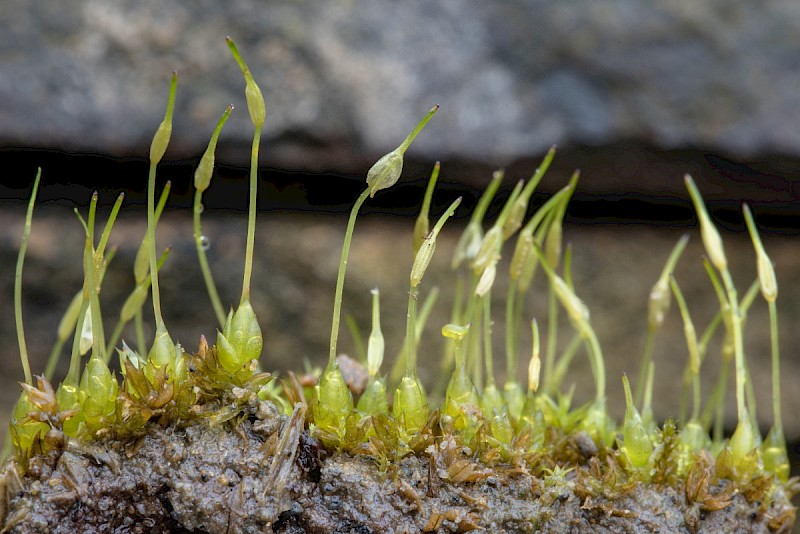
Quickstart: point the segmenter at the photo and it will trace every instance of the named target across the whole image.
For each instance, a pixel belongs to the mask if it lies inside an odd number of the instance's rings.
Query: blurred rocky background
[[[25,311],[34,369],[42,369],[59,318],[80,283],[81,230],[70,209],[86,206],[92,190],[99,189],[106,210],[121,189],[129,193],[115,239],[121,251],[103,286],[109,316],[131,288],[130,263],[143,230],[147,159],[151,136],[162,117],[171,71],[180,75],[173,136],[159,180],[172,179],[173,193],[158,240],[176,247],[163,273],[170,329],[190,348],[202,332],[213,338],[215,324],[196,268],[190,226],[193,169],[219,116],[229,102],[237,108],[219,140],[219,172],[205,198],[209,251],[227,302],[237,301],[244,238],[247,166],[252,132],[244,100],[242,77],[225,44],[224,36],[234,37],[265,95],[268,113],[261,159],[256,310],[263,321],[269,361],[279,368],[321,364],[326,354],[330,307],[346,212],[362,187],[367,168],[381,155],[397,145],[427,109],[437,102],[441,110],[408,152],[404,177],[398,186],[368,202],[356,232],[345,303],[363,330],[368,329],[369,288],[379,283],[385,295],[385,330],[396,348],[403,332],[410,229],[433,161],[442,160],[441,186],[433,207],[436,214],[456,195],[465,195],[464,205],[444,236],[438,272],[425,281],[430,287],[442,281],[443,294],[427,335],[438,359],[438,329],[447,318],[451,298],[446,257],[493,168],[504,167],[508,176],[501,198],[517,179],[528,178],[550,144],[560,146],[555,162],[534,199],[537,206],[579,167],[583,175],[567,218],[566,239],[574,244],[575,285],[589,306],[609,359],[610,396],[617,417],[621,416],[620,373],[636,374],[644,337],[646,296],[674,242],[686,231],[694,237],[677,273],[702,329],[710,321],[714,300],[700,263],[702,252],[682,177],[693,174],[722,230],[742,293],[755,277],[755,263],[739,210],[742,201],[752,204],[779,276],[787,435],[794,443],[800,442],[800,418],[789,408],[800,404],[800,339],[793,325],[800,319],[800,256],[797,252],[800,183],[800,4],[791,0],[646,3],[604,0],[492,2],[288,1],[133,1],[65,0],[54,4],[7,0],[0,5],[0,334],[4,345],[2,402],[7,407],[18,394],[14,381],[20,379],[10,291],[25,202],[37,165],[44,171],[25,278]],[[674,416],[686,348],[675,309],[658,344],[657,415]],[[749,317],[748,350],[763,427],[770,425],[769,346],[763,302],[757,301]],[[592,395],[587,362],[578,357],[573,370],[581,401]],[[714,359],[707,361],[704,388],[710,389],[717,371]],[[531,302],[531,313],[544,319],[544,302]],[[502,325],[498,321],[496,354],[502,358]],[[343,350],[355,352],[350,336],[343,333]],[[422,361],[424,374],[435,376],[435,365]]]

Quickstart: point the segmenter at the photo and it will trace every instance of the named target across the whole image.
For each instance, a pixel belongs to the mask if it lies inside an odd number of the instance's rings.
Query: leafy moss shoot
[[[407,455],[423,455],[431,445],[454,442],[473,460],[489,468],[522,470],[543,477],[566,477],[570,471],[585,470],[609,493],[627,491],[639,484],[661,484],[677,488],[706,511],[725,506],[727,496],[739,491],[766,508],[777,490],[791,495],[798,484],[789,479],[789,465],[781,418],[776,279],[751,211],[745,205],[744,215],[754,247],[759,279],[742,295],[733,283],[722,240],[691,177],[684,179],[694,205],[707,258],[705,267],[719,304],[718,317],[698,333],[674,273],[688,238],[678,241],[650,294],[646,342],[640,370],[632,388],[627,376],[607,378],[603,355],[588,309],[572,285],[570,249],[562,250],[562,225],[568,203],[577,186],[578,174],[535,211],[528,203],[556,153],[552,148],[528,181],[519,181],[491,226],[483,221],[504,176],[499,172],[492,178],[464,230],[451,262],[460,289],[448,324],[434,325],[448,341],[441,365],[443,379],[429,392],[417,376],[417,355],[430,349],[418,346],[434,291],[423,283],[441,231],[459,207],[460,198],[438,215],[429,214],[440,164],[434,168],[414,230],[413,266],[408,279],[408,299],[406,333],[393,374],[382,370],[385,348],[381,326],[379,290],[372,291],[372,325],[366,351],[367,387],[355,394],[336,361],[343,290],[350,245],[361,205],[400,180],[405,152],[439,108],[429,110],[399,147],[379,159],[367,174],[364,191],[355,201],[347,223],[333,300],[329,360],[314,383],[280,380],[262,370],[263,336],[250,300],[256,210],[258,152],[267,110],[260,90],[232,39],[227,42],[244,78],[247,107],[253,124],[247,241],[241,297],[235,309],[225,312],[207,262],[201,221],[202,195],[212,180],[216,142],[233,107],[225,109],[195,174],[194,237],[207,291],[219,323],[214,345],[201,338],[197,352],[188,352],[171,337],[161,310],[159,270],[170,250],[159,251],[155,231],[170,188],[156,194],[156,172],[170,139],[178,76],[171,76],[165,115],[151,143],[146,230],[133,271],[136,283],[107,339],[99,299],[104,273],[113,253],[107,246],[122,195],[102,230],[96,226],[96,194],[85,217],[79,216],[85,232],[83,286],[64,315],[50,362],[41,376],[32,375],[28,361],[21,309],[22,270],[40,176],[34,180],[16,272],[14,303],[24,382],[11,418],[8,453],[22,474],[35,456],[63,449],[68,442],[93,443],[140,436],[147,426],[206,418],[213,424],[235,424],[236,406],[206,402],[234,388],[273,402],[284,414],[305,415],[305,429],[330,451],[370,457],[382,473]],[[660,426],[653,418],[652,388],[657,362],[652,358],[654,340],[674,297],[683,322],[686,340],[685,412]],[[759,291],[769,307],[772,354],[774,427],[764,439],[757,429],[743,345],[745,314]],[[492,295],[497,277],[509,278],[504,315],[507,382],[496,385],[492,350]],[[585,351],[594,377],[594,399],[586,406],[574,406],[562,383],[572,360]],[[701,398],[700,373],[711,337],[724,336],[720,384],[708,399]],[[524,312],[536,272],[547,279],[549,315],[533,319]],[[722,433],[726,381],[733,366],[738,424],[728,439]],[[72,339],[69,373],[55,388],[49,381],[63,345]],[[149,346],[144,338],[141,311],[149,297],[153,307],[155,336]],[[605,408],[608,394],[624,396],[627,408],[623,421],[615,421]],[[119,339],[124,325],[136,320],[137,339],[130,345]],[[711,495],[707,490],[709,482],[726,481],[729,493]],[[572,341],[559,351],[555,341],[564,327],[572,332]],[[516,376],[518,358],[528,360],[528,376]],[[119,359],[120,377],[108,367],[112,355]],[[505,253],[510,259],[508,271],[502,273],[500,259]],[[569,323],[558,321],[562,308]]]

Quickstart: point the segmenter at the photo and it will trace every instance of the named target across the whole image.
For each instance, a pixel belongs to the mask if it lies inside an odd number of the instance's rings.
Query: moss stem
[[[32,215],[41,175],[41,168],[39,168],[34,182],[27,210],[22,240],[17,260],[15,275],[14,298],[15,320],[21,362],[25,378],[27,384],[32,384],[32,379],[22,317],[22,275],[25,256],[29,239],[32,219]]]
[[[338,340],[344,281],[348,260],[350,247],[356,219],[358,212],[370,193],[370,189],[368,188],[363,191],[354,204],[351,210],[349,217],[337,276],[331,332],[330,339],[328,368],[332,368],[335,361]]]
[[[250,179],[249,197],[248,228],[246,250],[245,267],[243,281],[243,286],[240,305],[249,300],[252,270],[256,214],[257,190],[258,158],[261,133],[261,126],[257,125],[254,130],[251,152]]]

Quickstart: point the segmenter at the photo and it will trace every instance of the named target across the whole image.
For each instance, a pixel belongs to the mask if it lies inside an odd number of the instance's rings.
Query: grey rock
[[[538,153],[551,144],[605,144],[630,138],[664,148],[698,146],[743,155],[765,152],[800,153],[800,40],[800,4],[791,0],[776,0],[760,6],[744,0],[678,1],[655,4],[627,0],[483,2],[393,2],[386,0],[199,1],[67,0],[55,3],[9,0],[0,5],[0,137],[6,145],[74,147],[114,154],[145,154],[153,131],[161,119],[171,70],[181,73],[172,156],[201,153],[219,115],[230,101],[238,108],[222,136],[222,153],[237,158],[248,148],[251,127],[244,103],[242,78],[224,43],[227,33],[236,40],[265,94],[269,111],[265,132],[271,143],[263,156],[275,165],[346,169],[394,148],[432,103],[443,107],[414,151],[424,157],[454,156],[496,164]]]

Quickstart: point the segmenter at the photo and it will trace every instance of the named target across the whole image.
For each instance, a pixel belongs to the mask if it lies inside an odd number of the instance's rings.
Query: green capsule
[[[381,157],[370,169],[367,174],[366,181],[370,190],[370,197],[374,197],[374,194],[379,191],[393,186],[399,179],[402,173],[403,163],[403,153],[396,149]]]
[[[483,233],[479,223],[468,223],[455,248],[451,264],[452,269],[457,269],[463,261],[472,262],[477,255],[480,249],[483,237]]]
[[[525,399],[518,423],[518,428],[519,432],[525,432],[529,433],[531,437],[531,441],[528,447],[530,451],[536,451],[541,449],[545,440],[545,433],[547,426],[545,422],[544,415],[539,407],[536,396],[529,391]]]
[[[513,421],[519,421],[525,403],[526,397],[522,387],[520,383],[513,380],[509,380],[504,385],[503,395],[510,415]]]
[[[690,419],[680,432],[679,437],[678,458],[677,462],[678,472],[683,476],[688,471],[693,462],[694,454],[702,450],[707,447],[709,440],[709,436],[698,419]]]
[[[727,270],[727,261],[721,237],[717,229],[710,218],[702,198],[692,178],[687,174],[685,177],[685,183],[689,192],[699,219],[702,240],[709,258],[714,266],[721,272]]]
[[[218,333],[218,356],[220,364],[226,371],[232,374],[238,371],[252,360],[256,360],[260,357],[263,347],[263,336],[250,302],[246,299],[240,305],[236,312],[229,316],[222,333]]]
[[[372,166],[368,172],[366,180],[370,193],[370,197],[374,197],[375,193],[381,190],[386,189],[394,185],[398,180],[402,172],[404,155],[410,144],[431,118],[438,111],[439,105],[433,107],[417,125],[400,146],[383,156]]]
[[[739,422],[730,440],[729,444],[734,466],[741,473],[748,473],[752,468],[752,456],[750,453],[757,449],[757,437],[753,427],[749,416],[747,416],[747,409],[745,409],[745,416]]]
[[[153,165],[158,164],[163,156],[169,143],[172,131],[172,120],[175,101],[177,82],[177,73],[173,73],[171,81],[167,106],[164,118],[160,124],[155,134],[151,144],[150,153],[150,160]]]
[[[551,269],[557,269],[562,255],[562,237],[563,231],[562,216],[562,212],[554,218],[547,232],[544,242],[544,250],[546,260]]]
[[[488,265],[481,275],[478,283],[475,289],[475,294],[480,297],[482,297],[486,295],[493,285],[497,274],[497,261]]]
[[[260,89],[254,80],[246,64],[242,58],[233,40],[228,36],[226,40],[231,51],[244,76],[246,84],[245,95],[249,113],[252,121],[256,128],[260,128],[265,121],[266,115],[266,110],[263,96]]]
[[[385,344],[380,323],[380,309],[379,290],[376,288],[372,290],[373,299],[372,316],[372,328],[368,339],[367,354],[368,374],[372,377],[376,376],[382,363],[384,356]]]
[[[63,382],[58,387],[56,391],[56,399],[59,412],[74,410],[80,412],[81,397],[78,385],[67,384]],[[77,412],[76,415],[66,419],[62,425],[62,429],[65,434],[72,437],[77,436],[83,417]]]
[[[131,320],[139,310],[141,310],[149,294],[149,284],[143,284],[138,284],[130,294],[123,305],[120,312],[120,320],[123,322],[127,322]]]
[[[404,376],[395,392],[393,407],[393,414],[395,419],[410,435],[418,432],[424,427],[427,422],[429,414],[429,407],[426,395],[423,387],[418,378],[410,376]]]
[[[581,423],[580,428],[585,431],[598,443],[603,443],[609,446],[613,441],[613,432],[610,427],[612,422],[609,419],[604,398],[596,398],[589,407],[584,418]]]
[[[109,424],[113,419],[115,412],[118,384],[116,379],[102,358],[93,356],[88,361],[82,377],[79,392],[82,401],[80,413],[88,431],[92,433],[103,428],[107,428]]]
[[[480,274],[491,264],[496,262],[499,258],[503,242],[503,235],[501,226],[493,226],[486,234],[481,242],[481,246],[476,256],[471,265],[474,272]]]
[[[464,417],[467,412],[472,413],[475,407],[479,407],[479,400],[477,391],[472,381],[469,377],[463,365],[457,365],[452,374],[446,390],[445,401],[442,409],[442,413],[451,417],[456,424],[456,429],[459,429],[458,423],[459,419]]]
[[[765,471],[773,473],[780,482],[787,483],[790,472],[790,464],[787,451],[786,442],[782,432],[773,427],[768,434],[761,446],[761,452]]]
[[[155,370],[166,367],[170,381],[180,382],[186,379],[187,373],[185,361],[182,350],[174,343],[170,337],[168,332],[162,322],[157,329],[155,338],[147,359],[149,365],[145,367],[144,372],[148,379],[153,383],[155,379]]]
[[[436,248],[435,236],[431,234],[425,238],[415,256],[410,275],[410,283],[411,287],[417,287],[420,283],[430,263]]]
[[[367,414],[375,416],[382,415],[388,415],[389,409],[385,379],[373,376],[369,378],[367,385],[358,402],[357,406],[358,410]]]
[[[492,416],[490,420],[490,430],[494,439],[507,446],[511,446],[514,436],[514,432],[508,416],[508,412],[505,411],[499,412]]]
[[[229,104],[219,121],[212,135],[206,150],[202,156],[194,175],[194,186],[198,191],[203,192],[209,187],[213,172],[215,161],[215,150],[221,130],[233,110],[233,106]]]
[[[526,264],[533,248],[534,240],[532,233],[523,231],[519,235],[516,242],[509,268],[510,278],[515,281],[519,279],[523,272]]]
[[[322,430],[337,436],[341,439],[344,435],[346,418],[353,410],[354,406],[352,396],[336,362],[325,370],[316,389],[317,397],[312,409],[314,424]]]
[[[436,243],[436,239],[447,219],[452,216],[456,209],[460,204],[462,199],[459,197],[453,202],[439,219],[433,229],[424,240],[415,257],[410,276],[410,282],[411,288],[416,288],[420,283],[429,265],[435,250]]]
[[[38,407],[31,401],[27,393],[22,392],[13,410],[10,427],[14,446],[17,452],[27,459],[30,456],[34,446],[49,430],[49,425],[28,418],[29,413],[40,411]]]
[[[660,327],[664,320],[670,308],[671,302],[671,293],[669,289],[669,282],[667,278],[659,278],[652,287],[649,294],[648,305],[648,329],[652,331]]]
[[[430,231],[429,215],[431,199],[440,170],[440,162],[437,161],[435,165],[428,183],[420,212],[415,222],[412,246],[413,253],[415,256],[423,241]]]
[[[623,426],[623,444],[622,448],[631,465],[637,468],[643,468],[647,466],[653,450],[653,445],[646,428],[642,422],[641,417],[633,402],[627,375],[623,375],[623,384],[625,392],[626,404],[626,411]]]
[[[494,383],[490,383],[485,386],[480,399],[480,407],[483,414],[486,419],[491,421],[492,417],[497,413],[502,413],[506,411],[503,397],[501,393],[497,388]]]
[[[535,172],[520,194],[511,206],[507,217],[503,225],[503,239],[506,240],[521,227],[526,214],[530,197],[549,167],[555,155],[555,147],[553,146],[549,150],[544,159]]]

